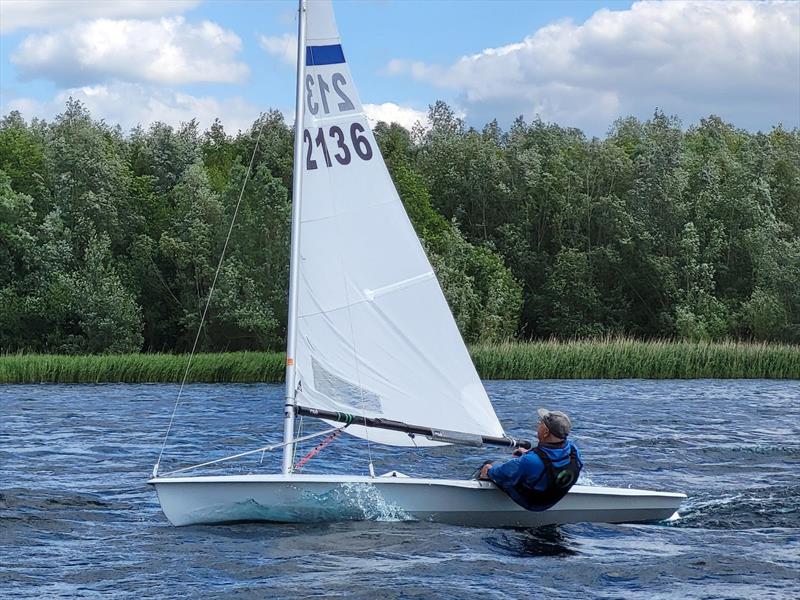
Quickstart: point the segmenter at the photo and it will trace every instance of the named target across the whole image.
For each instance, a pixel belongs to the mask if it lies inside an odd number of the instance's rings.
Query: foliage
[[[141,347],[143,341],[142,334],[141,310],[130,292],[124,288],[113,267],[108,236],[103,234],[89,239],[84,260],[84,267],[71,287],[74,291],[74,303],[83,342],[82,352],[95,353],[122,353],[136,351]]]
[[[430,108],[429,127],[408,131],[396,124],[379,123],[374,132],[404,205],[429,257],[465,340],[475,342],[612,335],[649,339],[677,338],[700,344],[729,339],[800,343],[800,131],[777,127],[769,132],[748,133],[712,115],[685,130],[679,121],[658,111],[646,122],[630,117],[617,121],[604,139],[588,138],[578,130],[520,118],[505,132],[494,121],[479,130],[470,127],[441,101]],[[48,353],[182,352],[191,349],[235,209],[244,188],[234,229],[198,345],[204,351],[281,349],[285,338],[293,132],[276,110],[262,115],[248,131],[229,136],[218,121],[202,133],[194,120],[177,128],[160,123],[128,133],[93,118],[80,103],[70,100],[53,122],[26,121],[15,111],[0,120],[0,350]],[[243,186],[252,155],[254,166]]]
[[[430,128],[415,147],[406,152],[411,167],[422,174],[431,192],[432,204],[446,218],[455,220],[468,242],[486,244],[495,249],[523,287],[523,305],[518,334],[523,338],[625,335],[648,338],[681,338],[694,340],[734,338],[800,341],[800,253],[800,204],[800,130],[787,131],[779,127],[767,134],[743,132],[713,116],[684,131],[677,119],[657,111],[648,122],[628,117],[615,123],[606,139],[588,139],[579,131],[537,121],[527,124],[520,117],[506,133],[493,122],[480,131],[467,128],[447,106],[437,103],[429,113]]]

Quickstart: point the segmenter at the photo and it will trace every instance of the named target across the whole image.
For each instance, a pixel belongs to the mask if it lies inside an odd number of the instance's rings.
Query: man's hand
[[[524,448],[518,448],[513,451],[512,456],[516,457],[520,457],[524,455],[529,452],[529,450]]]
[[[492,463],[486,463],[481,469],[479,477],[479,479],[484,480],[490,480],[488,476],[488,470],[492,467]]]

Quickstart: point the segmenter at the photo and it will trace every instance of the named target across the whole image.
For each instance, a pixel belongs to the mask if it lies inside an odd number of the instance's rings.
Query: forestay
[[[302,180],[296,364],[298,388],[297,405],[382,418],[483,435],[500,436],[504,433],[473,365],[436,278],[395,189],[367,121],[342,50],[330,0],[308,1]],[[350,425],[346,432],[378,442],[395,445],[434,445],[428,439],[411,439],[404,433]]]

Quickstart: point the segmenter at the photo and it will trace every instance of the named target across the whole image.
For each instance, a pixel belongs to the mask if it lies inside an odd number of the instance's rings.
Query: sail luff
[[[302,166],[304,109],[303,84],[305,76],[306,18],[306,0],[298,0],[298,32],[297,73],[293,181],[289,296],[287,326],[286,377],[286,387],[284,413],[284,448],[282,460],[282,473],[287,474],[292,472],[294,447],[291,442],[294,434],[294,421],[296,398],[296,359],[299,267],[300,249],[300,231],[302,188]]]

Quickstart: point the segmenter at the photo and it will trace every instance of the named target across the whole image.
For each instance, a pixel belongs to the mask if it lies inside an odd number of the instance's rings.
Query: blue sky
[[[437,98],[447,101],[472,125],[479,127],[493,117],[506,126],[519,114],[582,128],[590,135],[604,135],[615,118],[631,114],[646,119],[657,106],[691,124],[712,112],[748,130],[767,129],[779,122],[790,128],[800,126],[800,3],[700,2],[572,2],[392,0],[333,1],[343,45],[362,100],[373,118],[395,119],[409,127]],[[25,118],[53,118],[69,95],[82,99],[96,117],[128,127],[158,120],[174,123],[196,116],[204,127],[218,116],[230,131],[247,126],[260,111],[273,107],[292,117],[294,68],[280,51],[281,41],[296,33],[295,1],[197,1],[149,2],[126,0],[114,3],[51,1],[21,3],[5,0],[0,5],[0,113],[19,109]]]

